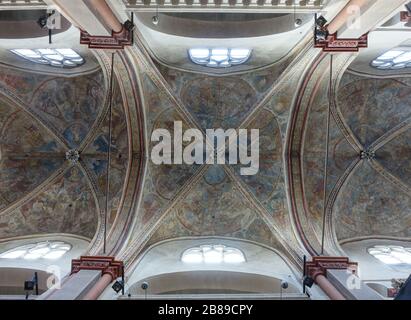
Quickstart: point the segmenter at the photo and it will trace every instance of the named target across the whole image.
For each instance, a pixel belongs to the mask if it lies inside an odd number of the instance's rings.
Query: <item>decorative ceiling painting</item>
[[[365,150],[371,150],[374,156],[364,159],[360,165],[355,168],[352,177],[348,179],[342,189],[335,205],[336,232],[338,239],[343,240],[359,237],[388,236],[403,238],[410,238],[411,212],[410,155],[411,125],[411,83],[409,78],[377,79],[366,78],[346,73],[342,78],[338,96],[338,104],[345,121]]]
[[[92,240],[101,226],[105,200],[108,139],[108,98],[105,80],[101,71],[72,78],[54,77],[2,68],[0,84],[1,88],[0,109],[1,138],[0,193],[0,239],[16,237],[60,233],[77,235]],[[122,194],[128,159],[128,137],[122,98],[117,82],[114,81],[113,100],[112,156],[111,160],[108,229],[112,225],[115,219]],[[79,156],[69,160],[66,153],[74,149]]]
[[[296,68],[287,64],[293,58],[292,54],[284,62],[253,73],[217,77],[186,72],[147,62],[139,65],[147,124],[147,137],[151,137],[153,130],[160,128],[168,129],[173,136],[173,121],[182,121],[184,130],[191,128],[197,128],[204,132],[208,129],[224,128],[222,129],[260,128],[260,170],[255,176],[241,176],[240,165],[156,165],[148,161],[138,221],[133,232],[134,239],[128,252],[134,255],[156,242],[174,238],[198,236],[239,238],[261,243],[288,254],[290,247],[297,251],[290,255],[291,259],[302,254],[297,247],[288,210],[287,197],[285,189],[283,166],[283,144],[285,139],[293,89],[286,85],[292,74],[303,68],[303,62]],[[149,155],[154,144],[150,142]]]
[[[54,262],[64,271],[63,290],[50,290],[40,298],[62,300],[77,290],[75,300],[124,299],[135,300],[189,298],[211,299],[238,298],[339,300],[365,297],[389,299],[411,271],[411,81],[409,63],[411,4],[403,0],[380,1],[364,0],[242,1],[186,2],[165,1],[88,0],[0,1],[0,24],[12,29],[24,21],[42,30],[14,30],[20,37],[0,42],[0,301],[5,291],[17,291],[4,283],[9,280],[5,270],[24,269],[18,281],[29,287],[33,272],[42,272]],[[359,6],[362,25],[355,29],[349,24],[349,4]],[[55,24],[59,15],[66,16],[67,29],[40,36]],[[349,288],[349,279],[361,280],[362,271],[367,285],[358,290]],[[402,68],[376,68],[376,57],[380,66],[390,58]],[[29,300],[34,290],[25,290]],[[48,255],[57,259],[47,263]]]

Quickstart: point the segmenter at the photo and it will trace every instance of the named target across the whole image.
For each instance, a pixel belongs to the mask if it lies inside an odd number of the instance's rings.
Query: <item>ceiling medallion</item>
[[[73,149],[66,152],[66,160],[68,160],[72,165],[76,165],[79,161],[80,159],[80,155],[78,150],[74,149]]]
[[[360,156],[361,159],[364,160],[374,160],[375,158],[375,151],[369,150],[365,150],[367,151],[361,151]]]

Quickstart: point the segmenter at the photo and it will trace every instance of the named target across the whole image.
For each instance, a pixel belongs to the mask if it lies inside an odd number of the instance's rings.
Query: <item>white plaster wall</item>
[[[66,31],[55,35],[52,38],[53,43],[49,44],[49,37],[42,37],[30,39],[0,39],[0,63],[10,67],[20,69],[24,71],[55,75],[68,76],[75,76],[96,71],[101,67],[88,47],[79,43],[80,30],[73,26]],[[37,64],[27,60],[9,51],[12,49],[20,49],[22,48],[31,49],[54,48],[71,48],[81,55],[86,60],[83,65],[73,68],[59,68],[46,65]]]
[[[132,284],[141,280],[155,275],[174,272],[206,270],[233,271],[258,274],[286,280],[295,279],[291,269],[277,253],[260,246],[246,242],[238,241],[215,239],[201,239],[197,240],[177,240],[164,243],[154,247],[141,257],[137,267],[128,279],[128,283]],[[206,244],[222,244],[240,249],[244,254],[247,262],[238,264],[186,264],[181,261],[181,256],[184,251],[190,248],[199,246]]]
[[[152,277],[176,273],[186,274],[190,272],[209,272],[211,273],[216,271],[232,273],[244,273],[242,274],[265,276],[270,277],[279,281],[284,280],[290,284],[290,292],[302,292],[300,282],[295,276],[292,270],[282,258],[275,252],[264,247],[244,241],[212,238],[204,238],[200,239],[182,239],[165,242],[155,246],[142,255],[136,263],[135,268],[130,274],[126,275],[126,292],[134,285],[140,286],[145,279]],[[244,254],[246,258],[246,262],[238,264],[186,264],[181,261],[181,256],[186,249],[207,244],[221,244],[240,249]],[[110,286],[99,299],[115,299],[117,296]],[[273,288],[273,292],[278,293],[278,288]]]

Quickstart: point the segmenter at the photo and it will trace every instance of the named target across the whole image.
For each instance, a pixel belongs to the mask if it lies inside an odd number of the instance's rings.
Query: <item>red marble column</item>
[[[100,279],[90,290],[84,297],[83,300],[97,300],[98,298],[111,283],[114,280],[110,274],[104,274]]]
[[[316,284],[324,291],[331,300],[346,300],[346,299],[330,282],[324,275],[320,274],[315,278],[315,280]]]

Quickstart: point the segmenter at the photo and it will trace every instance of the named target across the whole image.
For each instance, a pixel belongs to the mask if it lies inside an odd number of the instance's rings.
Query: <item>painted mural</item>
[[[263,69],[245,73],[243,74],[228,76],[210,76],[181,71],[158,64],[157,65],[159,70],[177,96],[182,96],[182,92],[192,83],[198,81],[214,82],[214,81],[218,82],[218,79],[224,79],[228,84],[238,82],[239,87],[244,86],[251,87],[255,95],[254,97],[257,101],[265,96],[288,66],[291,61],[291,57],[288,60]],[[234,97],[233,93],[229,94]],[[238,88],[233,89],[238,91]]]
[[[68,233],[93,238],[98,226],[98,186],[105,187],[105,180],[102,179],[107,141],[104,137],[106,124],[99,120],[104,114],[106,92],[101,71],[85,76],[71,78],[53,77],[22,72],[2,67],[0,73],[0,239],[47,233]],[[118,90],[114,98],[114,121],[113,148],[115,152],[112,165],[112,189],[111,202],[114,208],[119,204],[127,164],[128,152],[127,132],[121,95]],[[90,146],[86,153],[80,155],[80,163],[74,166],[66,160],[66,153],[69,149],[83,147],[84,141],[88,141]],[[116,217],[114,212],[110,222]]]
[[[390,141],[379,150],[378,151],[378,159],[381,163],[389,172],[398,177],[411,188],[411,129],[408,129],[403,133],[396,138]]]
[[[129,146],[127,126],[123,102],[119,86],[117,81],[115,81],[113,87],[112,120],[111,159],[110,165],[109,210],[108,228],[112,225],[117,214],[123,192],[124,185],[129,159]],[[93,138],[82,153],[82,161],[90,175],[93,183],[97,191],[98,199],[101,208],[105,208],[107,185],[107,161],[109,126],[109,114],[107,109],[103,119],[96,131]]]
[[[326,85],[317,92],[308,112],[308,115],[304,137],[303,163],[305,206],[308,220],[318,236],[322,233],[322,225],[324,210],[324,187],[327,127],[328,94],[328,86]],[[327,171],[327,182],[326,191],[328,200],[338,181],[353,161],[358,158],[358,154],[349,144],[334,120],[334,113],[330,118],[330,128]]]
[[[223,128],[223,129],[236,128],[240,125],[242,121],[253,108],[257,101],[255,90],[244,80],[232,78],[212,78],[208,77],[204,78],[200,77],[193,80],[181,90],[181,99],[186,107],[195,117],[200,126],[204,129]]]
[[[338,96],[339,106],[344,118],[356,136],[365,147],[369,146],[375,141],[386,133],[391,130],[404,121],[411,117],[411,82],[406,79],[371,79],[349,74],[345,74],[339,89]]]
[[[343,115],[344,121],[363,146],[364,150],[371,148],[375,153],[375,157],[371,159],[364,159],[345,183],[337,198],[334,209],[336,234],[339,239],[348,239],[363,236],[381,236],[405,238],[410,238],[411,223],[410,164],[410,146],[411,132],[408,128],[411,117],[411,82],[409,78],[387,79],[370,79],[354,75],[347,72],[342,79],[338,97],[338,105]]]
[[[260,129],[260,172],[254,176],[241,176],[239,171],[242,165],[236,166],[204,165],[201,169],[194,166],[155,166],[149,161],[141,207],[142,213],[142,224],[146,224],[150,219],[154,222],[163,217],[152,237],[149,244],[170,238],[189,236],[212,236],[235,237],[263,243],[281,250],[281,246],[275,234],[257,212],[263,212],[272,219],[272,224],[283,229],[288,239],[292,238],[291,222],[288,215],[283,172],[283,142],[285,138],[292,92],[284,92],[267,100],[266,105],[260,105],[261,101],[270,90],[287,64],[248,74],[216,77],[179,71],[160,66],[160,71],[171,88],[176,100],[180,102],[201,130],[210,129],[246,128]],[[150,136],[153,128],[165,128],[173,133],[173,121],[182,121],[184,129],[188,127],[189,122],[174,105],[170,103],[170,99],[158,92],[158,87],[144,74],[142,78]],[[183,192],[182,198],[177,196]]]
[[[169,206],[171,202],[194,175],[200,166],[192,166],[184,164],[178,165],[164,165],[158,166],[149,161],[147,171],[145,175],[145,182],[143,188],[143,195],[139,217],[138,228],[143,228],[147,223],[154,221],[162,215]],[[168,129],[172,135],[174,131],[174,121],[181,121],[183,124],[183,130],[190,128],[187,122],[167,95],[157,87],[147,74],[142,74],[143,84],[143,89],[145,93],[145,106],[149,140],[154,129],[162,128]],[[154,143],[149,142],[149,155]]]
[[[403,238],[407,238],[411,237],[411,199],[410,194],[403,192],[396,186],[385,179],[366,162],[362,162],[354,174],[341,191],[335,205],[334,213],[338,222],[336,226],[337,237],[341,240],[359,237],[371,236],[387,236]]]
[[[11,212],[4,215],[0,215],[0,234],[2,238],[9,238],[19,236],[38,234],[61,233],[74,234],[86,237],[91,239],[94,235],[97,227],[98,219],[95,202],[93,195],[84,176],[78,168],[73,167],[49,186],[49,188],[34,198],[25,203],[19,208]]]
[[[40,84],[52,78],[50,76],[33,73],[30,73],[2,66],[0,68],[0,91],[6,91],[10,93],[15,96],[26,104],[28,104],[32,98],[33,93]]]
[[[43,83],[35,90],[31,101],[29,107],[37,116],[50,126],[63,137],[70,148],[78,148],[87,135],[92,125],[95,121],[104,104],[105,91],[101,84],[103,81],[101,72],[96,72],[91,76],[77,77],[72,79],[58,78],[48,80]]]

